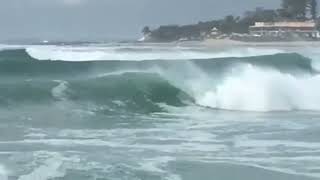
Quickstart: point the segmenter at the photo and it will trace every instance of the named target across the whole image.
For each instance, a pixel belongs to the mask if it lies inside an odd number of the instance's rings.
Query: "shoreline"
[[[319,46],[320,48],[320,41],[300,41],[280,42],[250,42],[238,41],[227,39],[218,39],[220,40],[214,39],[208,39],[201,42],[199,43],[207,47],[215,48],[219,48],[238,47],[284,47],[307,47],[305,46],[311,47],[309,46],[315,47]]]
[[[292,49],[296,50],[300,48],[307,48],[305,47],[311,48],[320,47],[320,41],[291,41],[283,42],[285,41],[263,42],[250,42],[240,41],[228,39],[205,39],[207,40],[199,41],[183,41],[161,42],[138,42],[143,44],[160,45],[178,46],[193,47],[193,46],[211,49],[212,50],[221,50],[231,48],[243,48],[247,47],[256,48],[274,48],[287,49],[292,50]]]

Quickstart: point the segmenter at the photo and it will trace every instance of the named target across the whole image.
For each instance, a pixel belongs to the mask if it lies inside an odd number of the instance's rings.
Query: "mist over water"
[[[169,44],[90,44],[73,46],[1,46],[0,59],[0,179],[34,180],[105,179],[167,179],[171,180],[198,179],[257,179],[312,179],[320,178],[319,150],[320,104],[320,77],[318,73],[317,48],[294,49],[257,47],[238,47],[214,50],[200,46],[181,46]]]

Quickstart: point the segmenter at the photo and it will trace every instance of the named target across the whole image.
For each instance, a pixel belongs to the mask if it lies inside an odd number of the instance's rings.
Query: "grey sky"
[[[258,6],[260,7],[273,8],[279,6],[281,0],[0,0],[0,40],[26,38],[53,39],[69,39],[67,40],[87,39],[130,38],[138,37],[141,29],[144,25],[149,25],[155,27],[161,24],[185,24],[208,20],[221,17],[228,14],[241,15],[244,11],[252,9]]]

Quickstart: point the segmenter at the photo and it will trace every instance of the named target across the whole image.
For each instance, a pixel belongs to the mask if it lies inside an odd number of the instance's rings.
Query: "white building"
[[[317,31],[317,26],[315,22],[311,21],[306,21],[304,22],[256,22],[254,26],[250,26],[249,30],[251,35],[256,36],[272,36],[276,37],[292,35],[302,37],[316,38],[320,38],[320,35],[318,29]]]

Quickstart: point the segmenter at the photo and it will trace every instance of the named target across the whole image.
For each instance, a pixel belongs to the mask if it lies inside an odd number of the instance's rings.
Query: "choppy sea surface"
[[[156,44],[115,43],[111,44],[53,45],[0,45],[0,180],[213,180],[311,180],[320,179],[320,58],[319,48],[311,47],[296,48],[264,47],[239,47],[220,49],[212,49],[197,45],[182,46],[177,44]]]

